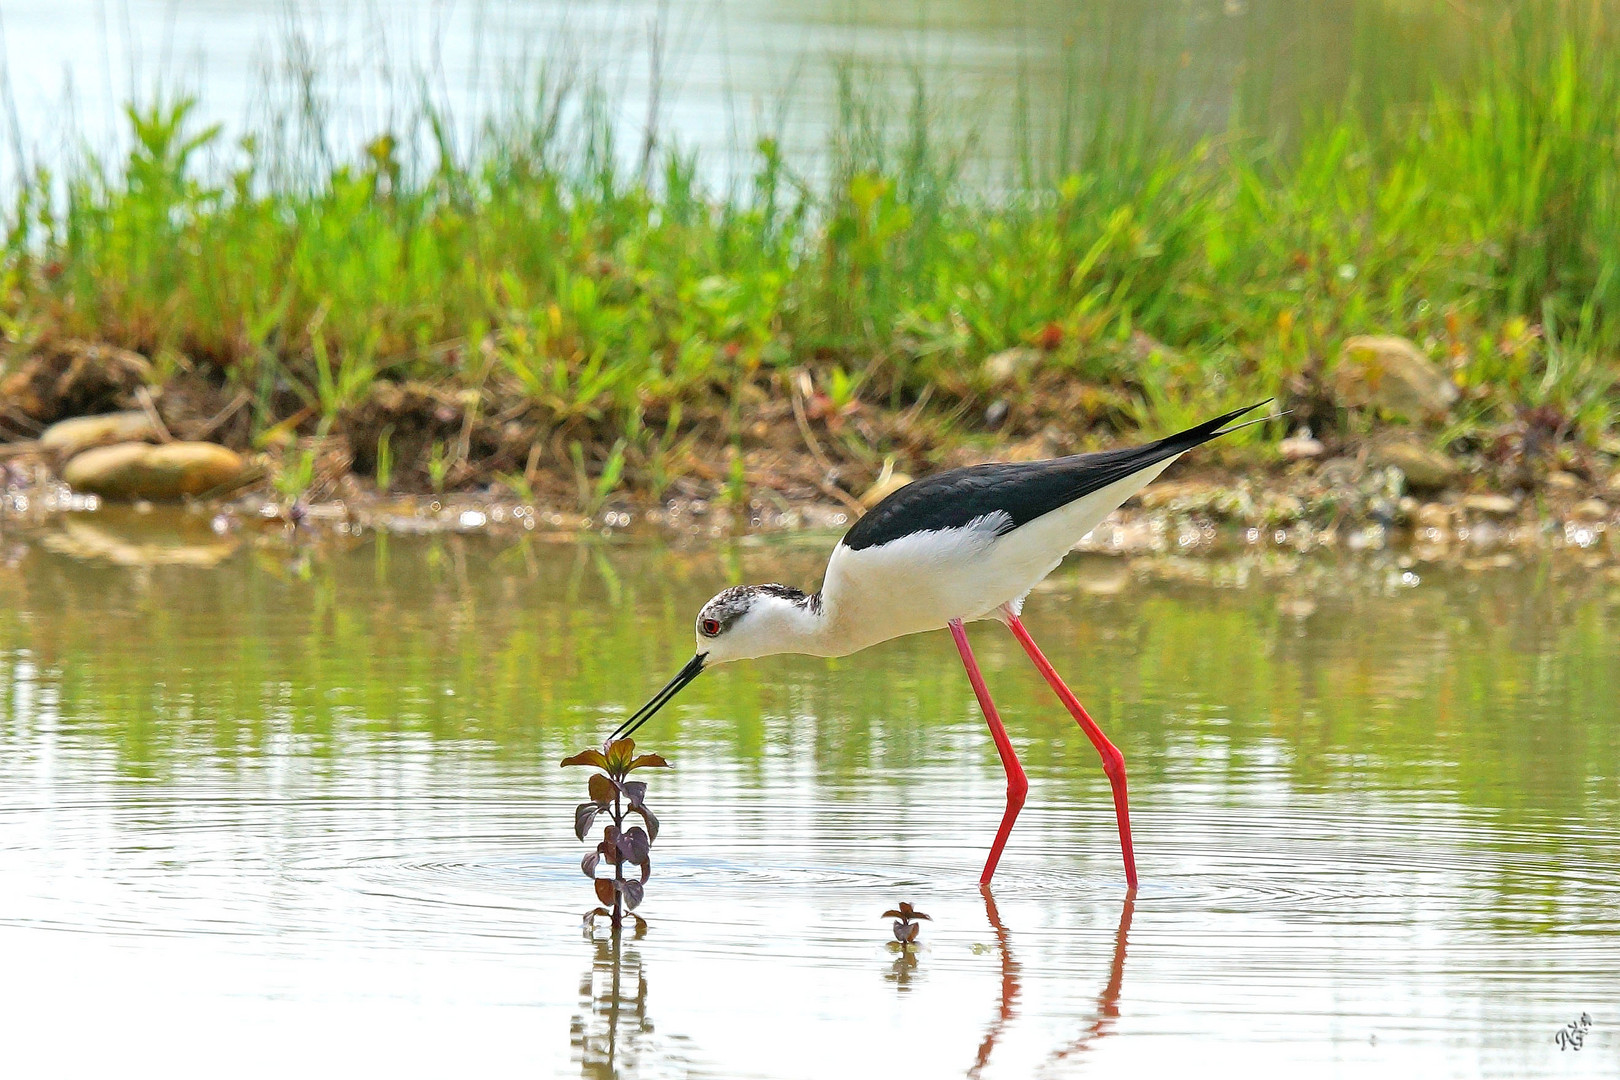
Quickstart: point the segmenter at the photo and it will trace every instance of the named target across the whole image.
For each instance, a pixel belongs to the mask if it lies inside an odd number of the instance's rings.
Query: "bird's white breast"
[[[940,628],[955,618],[970,621],[993,615],[1005,604],[1017,602],[1056,567],[1076,542],[1125,501],[1168,467],[1173,457],[1098,490],[1005,533],[999,533],[1009,519],[1003,511],[988,514],[961,527],[908,534],[882,545],[853,550],[840,543],[830,557],[822,594],[829,622],[825,640],[838,646],[831,654],[849,653],[893,637]]]

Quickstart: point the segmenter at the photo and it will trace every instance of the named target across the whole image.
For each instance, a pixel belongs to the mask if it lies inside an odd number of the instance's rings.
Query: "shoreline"
[[[1133,559],[1216,558],[1254,552],[1390,554],[1406,564],[1441,563],[1477,569],[1521,564],[1550,552],[1569,551],[1593,568],[1620,563],[1620,471],[1605,483],[1552,469],[1534,486],[1509,493],[1486,485],[1484,474],[1460,469],[1448,486],[1414,485],[1397,464],[1383,464],[1377,436],[1295,459],[1260,461],[1254,447],[1210,453],[1178,463],[1076,545],[1075,551]],[[744,471],[740,499],[734,482],[684,478],[660,501],[634,491],[609,491],[589,513],[563,499],[525,498],[503,484],[439,493],[385,493],[347,466],[353,458],[330,446],[321,457],[330,461],[301,493],[290,496],[278,482],[276,453],[244,453],[240,485],[220,498],[182,498],[156,517],[202,539],[252,536],[287,541],[355,538],[371,532],[401,535],[455,534],[565,541],[593,535],[659,538],[676,544],[705,544],[755,536],[842,533],[868,504],[909,478],[890,467],[861,491],[839,490],[835,500],[788,467],[774,474],[751,463]],[[109,499],[72,490],[50,453],[31,443],[0,443],[0,534],[42,535],[67,522],[134,522],[155,512],[163,501]],[[968,444],[947,449],[952,462],[1043,456],[1039,437],[1013,442],[1005,455],[987,454]],[[803,448],[770,444],[744,454],[750,461],[812,459]],[[545,485],[555,492],[563,479],[552,474]]]

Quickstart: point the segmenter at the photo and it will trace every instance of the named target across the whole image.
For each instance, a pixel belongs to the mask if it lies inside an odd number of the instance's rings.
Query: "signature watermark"
[[[1560,1050],[1581,1050],[1586,1037],[1593,1024],[1591,1017],[1584,1011],[1577,1020],[1572,1021],[1558,1030],[1554,1037],[1554,1041],[1558,1044]]]

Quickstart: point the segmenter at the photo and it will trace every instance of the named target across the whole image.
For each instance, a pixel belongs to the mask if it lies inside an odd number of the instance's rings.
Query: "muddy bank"
[[[0,528],[37,526],[58,515],[90,516],[109,504],[178,500],[216,536],[244,532],[294,535],[441,532],[575,535],[587,531],[654,533],[695,540],[800,530],[839,530],[912,476],[984,460],[1029,460],[1142,441],[1123,421],[1117,391],[1042,372],[1039,352],[1023,349],[985,359],[988,404],[967,406],[960,392],[944,416],[925,399],[894,409],[853,397],[836,402],[809,371],[761,377],[743,388],[747,411],[730,423],[702,411],[662,418],[669,430],[655,482],[645,460],[627,462],[624,443],[593,439],[589,427],[540,426],[522,402],[449,386],[379,381],[356,407],[322,421],[307,406],[270,419],[252,416],[247,396],[184,373],[159,380],[145,356],[105,346],[69,341],[11,365],[0,392]],[[1554,409],[1522,409],[1513,421],[1448,439],[1445,433],[1460,395],[1443,370],[1402,338],[1350,339],[1332,376],[1279,396],[1288,412],[1247,445],[1210,444],[1180,463],[1081,542],[1084,550],[1125,556],[1190,555],[1247,550],[1400,550],[1422,560],[1496,561],[1560,547],[1608,559],[1620,518],[1620,445],[1580,443]]]

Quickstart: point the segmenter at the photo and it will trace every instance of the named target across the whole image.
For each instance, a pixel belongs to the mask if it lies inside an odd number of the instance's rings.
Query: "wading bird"
[[[1006,809],[980,880],[990,882],[1029,786],[969,645],[963,624],[984,618],[1004,622],[1099,753],[1111,784],[1128,886],[1138,884],[1129,823],[1124,760],[1038,648],[1019,618],[1025,597],[1091,529],[1188,450],[1235,429],[1227,424],[1260,406],[1254,404],[1143,446],[1025,463],[991,463],[950,470],[912,483],[887,496],[847,532],[830,555],[821,591],[812,595],[781,584],[737,586],[715,595],[697,614],[697,653],[653,698],[624,721],[613,738],[630,736],[708,666],[786,652],[828,657],[850,654],[892,638],[946,627],[951,632],[1007,774]]]

